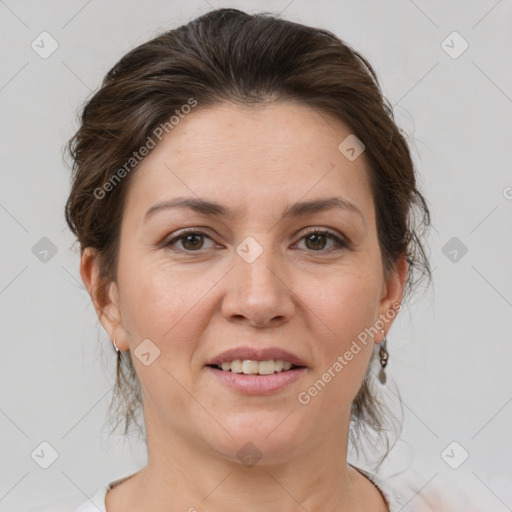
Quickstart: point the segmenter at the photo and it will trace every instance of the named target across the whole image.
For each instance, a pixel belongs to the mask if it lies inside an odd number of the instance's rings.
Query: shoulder
[[[390,484],[381,478],[367,471],[350,465],[356,470],[372,482],[382,494],[389,508],[389,512],[414,512],[414,510],[405,497],[396,489]]]
[[[120,477],[106,484],[98,490],[96,494],[78,507],[75,512],[106,512],[106,496],[109,490],[119,484],[131,477],[134,474],[130,474],[125,476]]]
[[[100,489],[94,496],[83,503],[77,508],[75,512],[106,512],[105,501],[106,496],[108,489],[108,484]]]

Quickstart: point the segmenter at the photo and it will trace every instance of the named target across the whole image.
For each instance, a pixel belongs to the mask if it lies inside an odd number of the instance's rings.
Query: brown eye
[[[201,234],[191,234],[184,237],[182,238],[183,242],[182,243],[183,247],[188,250],[197,250],[202,248],[204,241]]]
[[[310,249],[315,250],[324,249],[326,244],[326,238],[325,234],[324,234],[312,233],[314,234],[307,235],[305,238],[306,242],[306,246]]]
[[[165,243],[165,247],[168,247],[179,251],[188,252],[197,252],[203,249],[212,247],[212,245],[209,247],[205,247],[205,243],[206,239],[211,240],[209,236],[201,232],[190,231],[181,234],[172,238],[172,239]]]
[[[301,242],[303,239],[307,250],[315,252],[325,252],[325,253],[337,250],[345,249],[349,249],[349,243],[329,231],[316,229],[307,233],[302,237]]]

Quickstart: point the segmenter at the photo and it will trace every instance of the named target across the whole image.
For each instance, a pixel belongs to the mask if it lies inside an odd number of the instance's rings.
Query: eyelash
[[[350,250],[351,248],[350,243],[330,231],[317,228],[311,228],[303,234],[299,241],[300,241],[309,236],[314,235],[324,235],[328,238],[334,241],[337,247],[324,250],[324,249],[316,251],[314,250],[308,250],[308,252],[315,253],[329,253],[333,251],[346,249]],[[190,235],[197,235],[206,237],[211,239],[211,237],[205,233],[192,228],[189,228],[182,231],[176,236],[164,242],[165,248],[172,247],[178,240],[183,240]],[[203,248],[195,251],[183,249],[174,249],[176,250],[191,254],[192,253],[199,253],[203,251]]]

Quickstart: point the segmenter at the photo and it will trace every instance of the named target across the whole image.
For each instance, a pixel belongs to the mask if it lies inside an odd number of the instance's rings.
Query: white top
[[[414,509],[409,505],[407,500],[397,491],[393,487],[374,475],[364,470],[351,466],[355,469],[368,478],[377,488],[381,492],[389,508],[389,512],[414,512]],[[131,474],[112,481],[99,490],[91,499],[81,505],[75,512],[107,512],[105,503],[106,495],[109,489],[134,475]]]

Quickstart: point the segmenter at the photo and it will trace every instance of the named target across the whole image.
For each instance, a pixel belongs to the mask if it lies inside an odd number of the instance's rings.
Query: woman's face
[[[103,324],[121,350],[130,350],[142,386],[149,444],[164,446],[171,438],[231,460],[245,461],[245,455],[276,462],[296,457],[346,433],[351,406],[366,373],[374,343],[383,340],[380,330],[373,340],[366,330],[376,325],[388,331],[394,314],[388,314],[400,300],[404,283],[397,272],[384,275],[376,228],[375,214],[364,153],[354,160],[351,151],[340,152],[339,145],[351,132],[344,124],[304,106],[290,103],[279,103],[253,109],[226,104],[194,112],[180,121],[139,166],[129,188],[122,222],[117,282],[111,286]],[[301,368],[284,370],[279,361],[293,363]],[[235,373],[241,370],[258,374]]]

